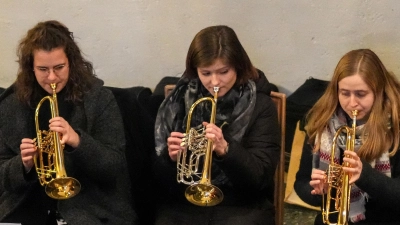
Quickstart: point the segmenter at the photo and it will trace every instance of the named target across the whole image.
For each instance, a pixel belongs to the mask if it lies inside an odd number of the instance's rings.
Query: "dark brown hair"
[[[17,78],[15,83],[16,93],[20,101],[28,105],[32,106],[34,99],[37,99],[38,95],[42,89],[36,80],[33,68],[33,54],[35,50],[39,50],[50,51],[56,48],[63,48],[68,59],[69,69],[69,78],[65,88],[66,90],[66,100],[73,102],[81,102],[85,91],[90,87],[95,77],[92,64],[84,59],[78,46],[74,41],[73,34],[66,26],[59,22],[52,20],[38,23],[36,26],[29,30],[24,38],[22,38],[18,46],[17,52],[19,67]]]
[[[190,79],[196,78],[198,77],[197,70],[198,67],[203,67],[212,65],[217,59],[221,59],[226,64],[236,69],[237,77],[236,84],[241,84],[246,83],[248,79],[258,80],[258,74],[255,68],[252,64],[247,54],[233,29],[227,26],[219,25],[221,26],[214,26],[208,27],[198,32],[192,41],[188,51],[186,62],[186,69],[184,75]]]

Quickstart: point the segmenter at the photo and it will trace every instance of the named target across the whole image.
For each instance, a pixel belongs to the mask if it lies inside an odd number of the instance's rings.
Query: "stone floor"
[[[313,225],[314,223],[314,219],[318,212],[318,211],[313,210],[298,206],[285,203],[284,206],[284,225]]]

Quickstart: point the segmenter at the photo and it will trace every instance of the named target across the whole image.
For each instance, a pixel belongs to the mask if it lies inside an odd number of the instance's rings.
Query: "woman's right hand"
[[[25,169],[25,172],[29,172],[34,165],[34,161],[33,158],[34,158],[37,151],[37,148],[33,139],[27,138],[25,138],[21,140],[21,143],[20,148],[22,161]]]
[[[310,184],[313,188],[313,190],[311,192],[312,195],[321,195],[325,193],[326,193],[327,188],[327,184],[325,182],[326,178],[326,174],[325,171],[317,169],[313,169],[312,171]]]
[[[177,160],[177,155],[179,150],[184,150],[185,148],[181,146],[182,140],[182,139],[184,136],[184,134],[179,132],[171,132],[170,137],[168,137],[167,142],[169,155],[172,161],[176,162]]]

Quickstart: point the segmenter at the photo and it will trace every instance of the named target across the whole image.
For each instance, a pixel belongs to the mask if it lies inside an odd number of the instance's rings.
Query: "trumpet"
[[[79,193],[81,188],[79,181],[71,177],[67,177],[64,165],[64,156],[62,152],[64,147],[60,142],[60,138],[57,132],[43,130],[42,132],[39,127],[39,110],[44,101],[48,100],[50,104],[51,114],[52,118],[59,116],[56,91],[56,84],[50,84],[53,91],[52,96],[47,96],[41,99],[36,108],[35,113],[35,121],[37,138],[35,142],[38,152],[34,158],[34,162],[41,186],[45,186],[45,192],[49,197],[60,200],[71,198]]]
[[[349,174],[343,171],[341,167],[348,167],[349,165],[346,161],[342,166],[335,163],[334,160],[337,139],[341,132],[345,131],[347,135],[346,140],[346,150],[354,151],[355,140],[356,126],[356,118],[358,114],[357,109],[351,112],[353,117],[352,127],[345,126],[341,126],[336,132],[334,136],[331,151],[330,159],[330,163],[326,174],[326,182],[328,186],[326,201],[324,195],[323,196],[322,211],[323,221],[325,224],[346,225],[348,224],[348,220],[350,207],[350,196],[351,186],[349,183],[350,178]],[[329,219],[330,214],[335,214],[333,213],[338,213],[338,218],[337,223],[331,223]],[[330,211],[331,201],[334,201],[334,211]],[[332,197],[332,190],[336,190],[336,195]]]
[[[199,99],[193,104],[189,110],[186,129],[181,145],[187,148],[183,151],[179,151],[177,158],[177,182],[191,185],[186,188],[185,195],[186,199],[193,204],[200,206],[213,206],[219,204],[223,199],[223,193],[219,188],[211,184],[212,149],[213,145],[212,140],[206,139],[204,127],[199,129],[190,128],[191,118],[195,107],[201,102],[206,101],[210,101],[212,105],[210,123],[215,123],[217,98],[219,87],[214,87],[214,98],[208,97],[204,97]],[[200,160],[204,155],[204,160],[202,173],[198,173]]]

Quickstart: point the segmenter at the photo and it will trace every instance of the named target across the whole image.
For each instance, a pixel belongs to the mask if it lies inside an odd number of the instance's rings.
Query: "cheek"
[[[373,101],[370,102],[366,105],[365,106],[366,110],[367,108],[367,112],[368,114],[371,110],[373,106]]]
[[[229,88],[231,88],[235,83],[237,78],[236,73],[233,73],[228,76],[226,76],[224,81],[227,85],[228,83]]]
[[[60,82],[64,85],[66,85],[67,81],[68,83],[69,78],[69,74],[68,73],[60,77]]]
[[[208,83],[207,78],[208,77],[203,76],[199,76],[199,78],[201,82],[205,87],[206,85],[204,84],[207,84]]]
[[[62,80],[66,82],[67,80],[68,82],[69,76],[69,70],[67,71],[60,77]]]
[[[35,77],[36,81],[40,83],[41,79],[40,77],[35,74]]]
[[[344,98],[340,96],[338,96],[339,105],[343,108],[347,105],[346,102],[345,98]]]
[[[36,81],[38,82],[40,86],[44,87],[45,84],[43,78],[36,77]]]
[[[363,103],[364,108],[368,110],[368,113],[372,108],[374,103],[374,99],[375,100],[373,96],[370,97],[365,99],[364,104]]]
[[[64,80],[63,82],[58,84],[57,88],[57,92],[62,90],[66,85],[66,83]]]

